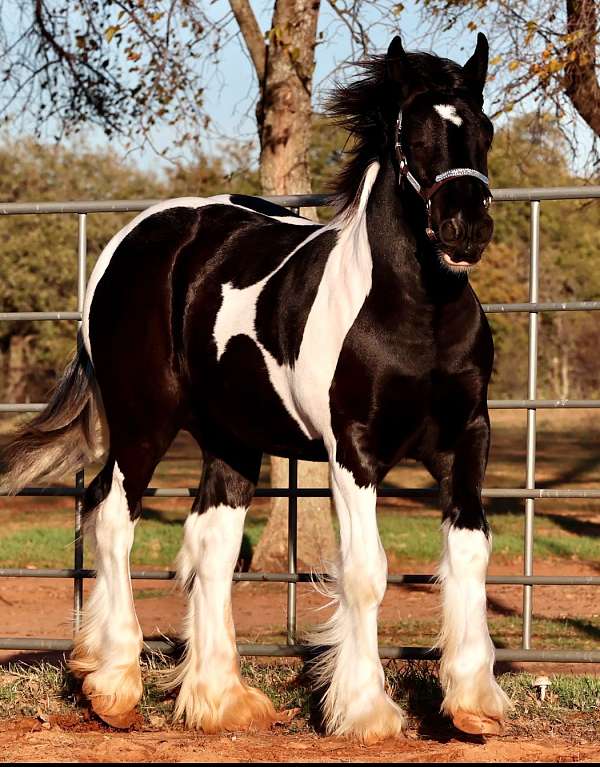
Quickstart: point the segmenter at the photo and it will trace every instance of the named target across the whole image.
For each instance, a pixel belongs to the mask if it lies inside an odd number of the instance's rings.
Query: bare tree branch
[[[259,82],[263,82],[265,77],[266,65],[266,46],[264,38],[253,11],[248,0],[228,0],[251,57]]]

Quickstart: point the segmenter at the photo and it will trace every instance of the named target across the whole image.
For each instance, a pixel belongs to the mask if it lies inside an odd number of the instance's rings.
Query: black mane
[[[338,212],[346,210],[352,206],[360,189],[365,170],[372,161],[379,160],[387,149],[392,136],[390,129],[394,124],[401,105],[418,93],[434,90],[450,95],[464,94],[468,89],[461,66],[452,61],[424,52],[406,53],[410,64],[410,82],[399,84],[390,80],[386,55],[375,55],[355,64],[361,71],[347,84],[337,84],[325,102],[326,111],[336,125],[349,131],[349,147],[344,150],[348,158],[332,183],[331,193]]]

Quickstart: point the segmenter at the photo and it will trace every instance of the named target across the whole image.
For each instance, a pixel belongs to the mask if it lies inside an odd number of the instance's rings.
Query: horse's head
[[[397,167],[401,188],[410,184],[422,199],[426,214],[426,231],[443,263],[451,270],[465,271],[478,262],[492,235],[493,222],[487,211],[490,195],[487,179],[487,157],[493,137],[492,124],[482,111],[483,91],[488,65],[488,42],[480,32],[474,54],[463,66],[425,53],[405,53],[399,37],[395,37],[389,48],[386,59],[387,78],[394,105],[390,112],[390,120],[397,120],[390,127],[392,158]]]

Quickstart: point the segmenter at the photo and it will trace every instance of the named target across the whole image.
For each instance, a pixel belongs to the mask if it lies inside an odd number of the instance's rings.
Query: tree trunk
[[[310,570],[327,571],[335,560],[336,545],[331,516],[331,504],[329,498],[300,498],[298,502],[298,564],[300,570]],[[253,554],[251,567],[253,571],[269,571],[274,572],[287,570],[288,503],[286,498],[277,498],[272,500],[271,511],[267,525]],[[326,463],[313,463],[300,461],[298,472],[298,487],[323,487],[328,485],[328,467]],[[271,486],[286,487],[288,482],[288,460],[272,457],[271,462]]]
[[[33,336],[27,336],[13,335],[10,339],[7,357],[7,361],[5,391],[5,399],[9,402],[23,402],[27,401],[27,381],[28,359]]]
[[[576,110],[598,137],[600,135],[600,85],[597,75],[596,47],[597,43],[597,17],[596,0],[566,0],[567,23],[569,60],[565,69],[565,90]]]
[[[246,0],[229,0],[253,61],[259,81],[260,96],[257,108],[257,119],[260,142],[260,177],[263,194],[299,194],[312,192],[308,156],[310,141],[312,107],[311,98],[317,26],[320,0],[276,0],[266,46],[261,41],[259,28]],[[335,546],[330,503],[327,499],[300,499],[298,503],[298,549],[301,566],[317,566],[334,557]],[[287,570],[287,499],[274,499],[268,524],[252,558],[252,570]],[[328,468],[326,464],[299,462],[299,486],[328,486]],[[288,464],[284,459],[271,458],[271,486],[287,486]],[[304,215],[311,215],[311,211],[303,210]]]
[[[311,192],[310,172],[308,158],[310,139],[312,107],[311,102],[317,24],[319,11],[319,0],[276,0],[271,29],[268,34],[264,75],[261,95],[257,108],[257,118],[261,149],[260,160],[260,176],[263,194],[290,194]]]

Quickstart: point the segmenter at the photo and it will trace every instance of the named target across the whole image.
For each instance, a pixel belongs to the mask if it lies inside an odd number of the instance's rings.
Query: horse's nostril
[[[487,244],[491,238],[493,231],[493,221],[488,215],[484,219],[479,222],[475,228],[475,239],[480,244]]]
[[[440,238],[445,244],[452,245],[456,244],[464,239],[465,231],[464,226],[460,220],[456,218],[450,218],[452,219],[447,219],[442,222],[439,229]]]

